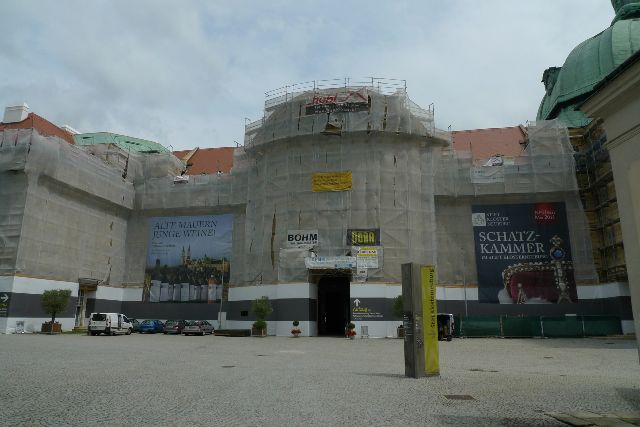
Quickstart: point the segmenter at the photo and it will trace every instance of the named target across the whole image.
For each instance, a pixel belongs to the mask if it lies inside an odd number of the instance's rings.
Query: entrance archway
[[[346,275],[327,275],[320,278],[318,285],[318,311],[317,315],[319,336],[343,336],[345,326],[349,319],[350,278]]]

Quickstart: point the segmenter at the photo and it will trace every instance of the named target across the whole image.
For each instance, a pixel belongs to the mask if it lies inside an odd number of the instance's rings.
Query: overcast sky
[[[540,81],[545,67],[562,65],[567,55],[577,44],[607,28],[615,14],[609,0],[523,0],[319,1],[120,1],[55,1],[1,1],[0,11],[0,107],[27,101],[32,111],[59,125],[67,124],[83,132],[107,131],[153,140],[177,150],[198,147],[232,146],[243,141],[245,117],[254,120],[262,116],[264,92],[289,84],[317,79],[375,77],[406,79],[410,99],[424,107],[434,102],[437,127],[445,129],[451,124],[453,130],[511,126],[534,120],[544,89]]]

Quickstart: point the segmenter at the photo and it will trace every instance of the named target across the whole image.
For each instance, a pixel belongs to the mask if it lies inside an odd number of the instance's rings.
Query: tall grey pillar
[[[417,378],[425,376],[425,353],[424,342],[423,319],[422,295],[420,265],[412,263],[402,264],[402,280],[403,322],[405,331],[404,344],[405,376],[410,377]]]

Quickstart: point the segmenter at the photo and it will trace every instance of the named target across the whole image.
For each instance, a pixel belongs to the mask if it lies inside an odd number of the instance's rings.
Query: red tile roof
[[[234,148],[230,147],[212,148],[197,148],[190,150],[173,151],[173,154],[180,159],[187,160],[187,170],[185,175],[214,174],[219,171],[228,175],[233,165],[233,156]]]
[[[481,159],[485,159],[497,154],[508,156],[516,156],[522,153],[522,144],[526,138],[526,134],[523,126],[516,126],[514,127],[479,129],[473,130],[453,131],[452,133],[454,148],[457,151],[471,151],[473,160]]]
[[[39,134],[43,136],[56,136],[64,140],[70,144],[75,144],[72,134],[64,129],[63,129],[34,113],[29,113],[26,119],[20,122],[12,123],[0,123],[0,131],[7,129],[28,129],[32,128],[38,131]]]

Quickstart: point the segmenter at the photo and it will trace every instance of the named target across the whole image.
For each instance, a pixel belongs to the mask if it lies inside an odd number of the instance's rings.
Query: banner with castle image
[[[541,303],[571,303],[577,301],[577,293],[574,275],[565,203],[546,203],[489,205],[472,205],[472,219],[478,280],[478,298],[481,303],[522,304]]]
[[[143,302],[211,303],[220,301],[222,297],[223,287],[229,280],[232,243],[233,214],[218,215],[165,217],[149,217],[148,241]]]

